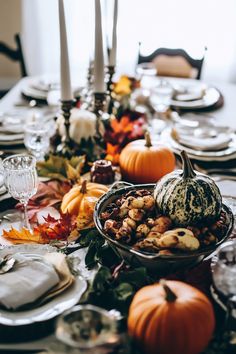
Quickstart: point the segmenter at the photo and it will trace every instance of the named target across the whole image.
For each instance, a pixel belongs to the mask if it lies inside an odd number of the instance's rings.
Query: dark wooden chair
[[[202,69],[205,55],[206,47],[205,48],[203,55],[201,59],[195,59],[190,56],[185,50],[181,49],[159,48],[157,49],[149,55],[143,56],[140,51],[141,43],[139,44],[138,64],[148,63],[152,62],[155,66],[157,70],[157,75],[164,76],[168,76],[185,77],[199,79],[201,78]]]
[[[18,34],[15,35],[16,48],[12,48],[5,43],[1,41],[0,42],[0,55],[3,55],[11,60],[15,62],[19,62],[21,78],[27,76],[27,73],[24,59],[21,42],[20,35]],[[1,97],[9,90],[3,90],[1,91],[0,92],[0,97]]]

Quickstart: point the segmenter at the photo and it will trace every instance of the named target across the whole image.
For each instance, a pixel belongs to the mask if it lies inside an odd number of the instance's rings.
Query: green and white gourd
[[[166,175],[158,181],[154,189],[154,199],[155,197],[157,207],[161,214],[169,216],[175,225],[182,226],[193,225],[199,222],[210,222],[215,220],[220,214],[222,207],[222,198],[219,189],[213,180],[206,175],[194,171],[190,161],[185,151],[181,151],[181,155],[183,166],[183,170],[177,170]]]

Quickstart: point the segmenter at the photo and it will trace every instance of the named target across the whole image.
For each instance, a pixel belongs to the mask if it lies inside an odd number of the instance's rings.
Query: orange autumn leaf
[[[26,228],[22,228],[20,231],[15,229],[16,228],[11,228],[9,231],[3,230],[3,237],[10,240],[14,243],[22,243],[23,240],[25,244],[26,243],[28,242],[31,243],[45,243],[45,241],[41,236],[40,234],[36,232],[32,233],[27,229]]]
[[[123,132],[127,132],[132,131],[133,125],[133,124],[134,123],[130,122],[130,118],[127,116],[123,116],[120,120],[119,122],[116,118],[111,120],[111,126],[114,132],[116,133]]]

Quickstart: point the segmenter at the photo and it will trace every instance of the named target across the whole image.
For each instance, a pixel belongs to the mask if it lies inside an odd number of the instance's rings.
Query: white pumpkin
[[[86,140],[91,137],[95,136],[96,132],[96,115],[93,113],[89,111],[83,110],[77,108],[73,108],[71,112],[70,123],[70,128],[69,133],[72,140],[74,140],[78,145],[83,137]],[[64,118],[62,115],[58,117],[57,122],[58,129],[60,136],[64,136],[65,132],[64,122]],[[102,123],[100,123],[99,129],[102,136],[104,133],[104,128]]]

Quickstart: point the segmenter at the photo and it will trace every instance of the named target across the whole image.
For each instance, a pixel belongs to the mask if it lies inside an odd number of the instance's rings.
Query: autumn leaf
[[[24,228],[20,229],[22,230],[16,230],[15,228],[11,228],[9,231],[3,230],[3,234],[2,236],[14,243],[16,243],[15,244],[24,242],[25,243],[46,243],[46,240],[42,238],[40,234],[36,232],[31,233],[28,229]]]
[[[61,218],[57,219],[49,215],[48,216],[43,219],[45,219],[45,223],[37,225],[34,229],[34,232],[42,237],[42,239],[48,242],[50,241],[59,240],[67,240],[71,233],[75,230],[77,226],[76,222],[75,217],[71,215],[68,213],[62,214],[64,213],[60,213],[60,217]]]
[[[58,207],[61,202],[64,195],[71,189],[71,185],[67,182],[61,182],[57,180],[52,180],[54,181],[42,182],[39,183],[37,193],[30,199],[27,207],[29,218],[31,222],[37,222],[37,212],[46,207]],[[16,205],[16,208],[23,210],[23,206],[20,203]]]
[[[58,156],[50,155],[46,161],[41,161],[37,163],[37,167],[39,175],[40,176],[46,177],[63,181],[67,181],[76,182],[80,179],[80,175],[85,163],[85,156],[74,156],[69,160],[65,158]]]
[[[129,95],[131,92],[131,87],[132,83],[130,79],[127,76],[123,75],[122,75],[117,83],[115,83],[114,88],[114,90],[115,94],[123,96],[124,95]]]

